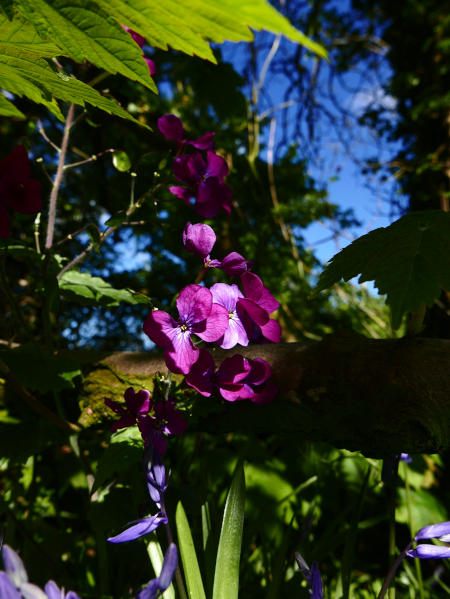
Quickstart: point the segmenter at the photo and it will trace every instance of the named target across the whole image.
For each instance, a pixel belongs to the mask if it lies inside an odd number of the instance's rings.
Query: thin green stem
[[[399,455],[396,458],[392,480],[390,503],[389,510],[389,566],[392,566],[395,562],[395,549],[396,545],[395,540],[395,523],[396,525],[395,517],[397,494],[398,475]],[[391,585],[389,589],[389,599],[395,599],[395,581],[392,577]]]
[[[410,487],[408,479],[408,467],[407,463],[403,462],[406,501],[408,514],[408,520],[411,536],[415,536],[415,531],[412,513],[412,505],[411,498]],[[416,573],[419,587],[420,599],[424,599],[424,590],[420,559],[415,560]]]

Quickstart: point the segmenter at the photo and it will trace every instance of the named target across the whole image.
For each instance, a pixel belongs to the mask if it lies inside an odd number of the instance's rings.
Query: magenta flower
[[[242,389],[240,381],[246,377],[250,370],[250,366],[247,360],[238,354],[224,360],[215,374],[215,362],[208,350],[200,350],[198,360],[193,366],[190,372],[186,377],[186,383],[194,388],[201,394],[205,396],[210,396],[214,387],[218,388],[222,397],[231,401],[236,401],[238,392]],[[228,399],[231,393],[236,395],[231,395],[232,399]]]
[[[122,25],[122,26],[131,36],[141,49],[145,43],[145,37],[139,34],[126,26]],[[147,64],[149,68],[150,74],[152,76],[156,74],[157,70],[154,61],[144,56],[143,57]]]
[[[183,232],[183,242],[184,246],[187,251],[195,254],[201,258],[205,258],[208,257],[216,241],[216,236],[212,228],[205,224],[195,224],[187,223]]]
[[[241,255],[236,252],[232,252],[225,257],[221,262],[218,260],[211,260],[208,265],[210,267],[218,268],[223,270],[229,277],[236,276],[240,276],[246,272],[251,270],[253,266],[253,261],[249,261],[244,259]]]
[[[188,188],[173,186],[168,188],[171,193],[184,200],[189,206],[191,197],[196,198],[195,211],[204,218],[213,218],[222,208],[228,215],[231,211],[231,191],[222,179],[228,174],[228,167],[225,159],[208,150],[206,164],[199,152],[192,155],[182,155],[174,160],[173,171],[178,180],[188,184]]]
[[[122,405],[108,398],[104,398],[105,404],[116,413],[120,415],[120,419],[115,423],[114,423],[110,429],[111,432],[115,432],[120,429],[135,425],[136,424],[138,415],[147,414],[153,406],[153,402],[151,401],[149,391],[145,390],[140,390],[136,395],[134,388],[130,387],[125,391],[124,396],[126,404],[126,408]]]
[[[181,119],[175,115],[171,114],[168,114],[158,119],[158,127],[160,131],[165,137],[177,141],[178,145],[178,154],[185,145],[191,145],[196,148],[203,150],[212,149],[213,145],[214,132],[208,132],[196,140],[190,141],[184,138],[184,128]]]
[[[274,342],[280,342],[281,336],[281,328],[278,322],[270,318],[270,314],[279,308],[279,303],[262,283],[261,279],[252,273],[246,272],[240,277],[243,284],[245,298],[240,298],[238,302],[245,310],[248,315],[259,329],[264,337]],[[247,330],[248,336],[252,337],[252,331]]]
[[[213,296],[213,303],[224,307],[227,310],[229,319],[227,328],[223,336],[217,340],[218,345],[224,349],[230,349],[238,343],[243,346],[248,346],[249,340],[246,330],[252,327],[252,324],[244,309],[238,304],[238,298],[244,298],[237,285],[230,285],[218,283],[212,286],[210,290]]]
[[[199,351],[191,340],[191,334],[195,334],[205,341],[212,342],[223,336],[229,324],[229,318],[227,310],[218,304],[213,304],[213,297],[211,292],[207,289],[198,285],[187,285],[180,293],[176,301],[180,317],[178,323],[168,313],[158,310],[151,311],[144,324],[143,329],[150,339],[157,345],[165,348],[164,356],[166,364],[170,371],[179,374],[187,374],[198,358]]]
[[[252,360],[250,372],[245,378],[241,380],[242,387],[238,395],[239,399],[249,399],[254,403],[261,405],[266,405],[272,401],[278,393],[278,389],[275,384],[267,382],[271,375],[271,369],[268,363],[260,358]]]
[[[153,411],[146,415],[139,415],[138,420],[138,426],[144,441],[144,447],[147,448],[151,442],[154,446],[160,455],[164,455],[167,448],[167,440],[166,435],[178,435],[184,433],[188,425],[188,421],[183,416],[181,411],[175,409],[175,401],[173,397],[169,396],[172,401],[160,402],[154,405]]]
[[[30,215],[39,213],[42,209],[42,202],[40,193],[41,185],[39,181],[33,179],[29,179],[30,173],[30,164],[27,151],[23,145],[17,145],[7,157],[0,160],[0,238],[8,238],[10,234],[10,221],[7,206],[19,213]]]

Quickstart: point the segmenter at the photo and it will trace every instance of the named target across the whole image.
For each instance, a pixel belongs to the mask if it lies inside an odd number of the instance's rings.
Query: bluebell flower
[[[160,512],[154,516],[149,517],[137,520],[129,523],[134,525],[118,535],[107,539],[111,543],[120,543],[135,540],[153,532],[158,528],[160,524],[167,524],[168,520],[167,516],[164,513]]]
[[[54,581],[50,580],[45,586],[44,589],[48,599],[81,599],[74,591],[69,591],[66,595],[64,588],[60,589]]]
[[[428,544],[419,544],[415,549],[411,549],[406,552],[409,557],[423,559],[442,559],[450,557],[450,547],[444,546],[439,546]],[[412,541],[417,541],[431,539],[437,539],[442,542],[450,543],[450,522],[445,522],[434,525],[430,525],[420,529]]]
[[[171,543],[165,555],[163,564],[160,576],[153,580],[145,587],[138,591],[134,599],[157,599],[170,585],[174,576],[178,563],[178,553],[176,545]]]
[[[155,447],[151,443],[144,451],[142,464],[146,479],[148,490],[151,498],[156,504],[159,509],[161,509],[161,505],[162,497],[167,489],[170,478],[170,472],[166,481],[166,474],[164,465],[160,456]]]
[[[305,561],[299,553],[295,553],[296,560],[307,582],[310,589],[311,595],[311,599],[323,599],[322,581],[317,562],[314,561],[310,570],[308,566]]]

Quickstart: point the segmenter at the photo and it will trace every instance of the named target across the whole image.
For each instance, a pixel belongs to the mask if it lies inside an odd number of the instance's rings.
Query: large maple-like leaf
[[[443,289],[450,290],[450,213],[438,211],[432,211],[408,214],[386,228],[377,229],[363,236],[334,256],[322,274],[316,287],[308,297],[313,298],[321,291],[332,286],[343,279],[347,281],[360,274],[359,283],[373,280],[381,295],[387,294],[386,302],[391,308],[393,329],[399,328],[404,314],[417,312],[422,301],[430,308]]]

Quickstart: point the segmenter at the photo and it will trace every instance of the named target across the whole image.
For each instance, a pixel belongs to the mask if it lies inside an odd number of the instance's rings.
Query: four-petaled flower
[[[137,394],[132,386],[125,391],[124,396],[126,404],[126,408],[117,402],[105,397],[104,400],[105,404],[116,413],[120,415],[120,419],[111,426],[110,431],[115,432],[120,429],[135,425],[139,414],[147,414],[153,405],[149,391],[145,390],[140,390]]]
[[[230,349],[238,343],[243,346],[247,346],[249,342],[247,330],[251,329],[252,325],[251,321],[242,307],[238,303],[238,299],[244,297],[236,284],[230,285],[218,283],[212,286],[210,290],[213,296],[213,302],[223,307],[227,310],[229,319],[228,326],[223,336],[217,340],[218,345],[224,349]]]
[[[161,456],[165,454],[167,447],[167,441],[166,434],[171,435],[177,435],[182,434],[186,430],[188,423],[187,419],[183,418],[181,410],[176,410],[174,398],[169,397],[169,401],[159,402],[154,405],[148,415],[138,415],[138,426],[144,441],[144,447],[148,447],[151,441]]]
[[[187,384],[193,387],[201,394],[205,396],[210,396],[214,387],[218,388],[223,398],[229,400],[234,401],[242,387],[241,381],[246,377],[250,370],[250,366],[247,360],[238,354],[224,360],[216,373],[214,360],[211,355],[207,350],[200,350],[199,359],[193,366],[190,372],[186,377]]]
[[[199,352],[191,339],[191,334],[195,334],[206,342],[213,342],[223,336],[229,324],[228,310],[217,304],[213,304],[213,297],[211,292],[207,289],[198,285],[187,285],[180,293],[176,301],[180,317],[178,323],[168,313],[158,310],[151,311],[144,324],[143,329],[150,339],[157,345],[165,348],[165,362],[170,371],[180,374],[187,374],[198,358]]]
[[[170,585],[174,576],[178,563],[178,554],[176,544],[171,543],[165,555],[162,569],[160,575],[146,586],[139,590],[134,599],[157,599]]]
[[[262,283],[261,279],[252,273],[246,272],[241,277],[244,289],[244,298],[240,298],[238,302],[243,307],[250,318],[259,329],[264,337],[273,342],[280,342],[281,336],[281,328],[279,324],[276,320],[270,318],[270,314],[279,308],[279,303]],[[252,336],[252,331],[247,331],[249,338]]]
[[[158,127],[161,133],[168,138],[177,141],[178,147],[178,154],[185,145],[190,145],[201,150],[207,150],[212,149],[215,132],[208,132],[196,140],[190,141],[184,138],[184,128],[181,119],[175,115],[171,114],[168,114],[158,119]]]
[[[295,557],[300,568],[310,588],[311,599],[323,599],[322,582],[317,562],[314,561],[310,570],[308,566],[305,561],[299,553],[295,553]]]
[[[5,158],[0,160],[0,238],[8,238],[10,234],[10,221],[7,206],[21,214],[31,215],[39,213],[42,209],[42,202],[40,193],[41,185],[39,181],[29,178],[30,174],[30,164],[27,151],[23,145],[17,145],[9,155]]]
[[[182,155],[174,160],[173,171],[177,179],[188,184],[188,188],[173,186],[168,188],[171,193],[184,200],[189,206],[191,197],[196,197],[195,211],[204,218],[211,218],[217,215],[222,208],[229,215],[231,211],[231,190],[222,180],[228,173],[228,166],[225,159],[208,150],[206,164],[199,151],[192,155]]]

